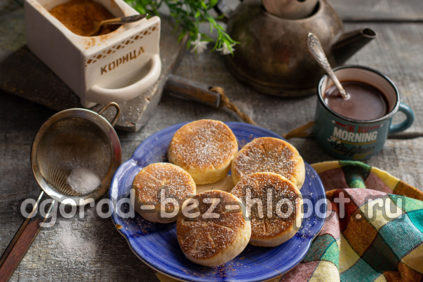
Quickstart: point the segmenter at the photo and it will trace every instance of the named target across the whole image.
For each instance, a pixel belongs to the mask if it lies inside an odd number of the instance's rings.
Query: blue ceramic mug
[[[355,120],[341,115],[330,109],[323,99],[325,91],[334,85],[327,75],[322,77],[318,85],[318,100],[315,118],[314,133],[315,138],[320,145],[330,154],[336,158],[340,159],[357,160],[366,160],[378,153],[382,149],[389,134],[397,133],[405,130],[411,126],[414,120],[414,113],[410,107],[400,102],[400,97],[398,89],[392,81],[386,76],[377,71],[367,67],[359,66],[343,66],[335,69],[335,72],[340,81],[355,81],[364,83],[375,87],[381,91],[385,96],[388,106],[388,113],[382,117],[374,120]],[[403,112],[407,116],[405,120],[397,124],[392,124],[392,117],[399,111]]]

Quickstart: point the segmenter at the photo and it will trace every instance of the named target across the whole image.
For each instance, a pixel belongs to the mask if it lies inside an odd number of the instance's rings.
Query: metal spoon
[[[142,15],[135,15],[123,17],[114,18],[101,21],[102,22],[95,22],[95,25],[93,30],[85,36],[92,36],[97,35],[100,30],[102,26],[113,25],[124,24],[134,22],[142,19],[146,17],[146,13]]]
[[[319,64],[325,71],[329,76],[334,83],[339,92],[343,98],[345,100],[349,100],[350,96],[345,90],[336,76],[333,70],[332,69],[323,49],[319,39],[313,33],[309,33],[308,36],[308,48],[310,52],[315,59]]]

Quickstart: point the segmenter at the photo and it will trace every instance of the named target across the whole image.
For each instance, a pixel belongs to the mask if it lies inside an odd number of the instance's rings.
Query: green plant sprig
[[[139,12],[142,14],[148,13],[146,14],[158,15],[160,7],[165,4],[168,8],[171,16],[181,29],[179,36],[179,41],[187,35],[188,35],[188,48],[192,48],[192,50],[199,53],[203,51],[208,42],[214,42],[213,50],[221,51],[224,54],[233,54],[234,47],[238,42],[234,41],[226,32],[222,25],[218,22],[219,18],[213,17],[210,12],[218,2],[218,0],[185,0],[181,1],[175,0],[125,0]],[[216,39],[211,38],[210,36],[204,33],[200,32],[199,27],[201,22],[208,22],[210,27],[210,33],[216,32]]]

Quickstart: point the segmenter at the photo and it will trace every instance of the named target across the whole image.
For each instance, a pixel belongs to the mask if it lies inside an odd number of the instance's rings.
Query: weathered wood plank
[[[352,58],[347,64],[354,64],[365,65],[376,69],[389,76],[397,85],[401,93],[402,100],[413,108],[416,114],[416,120],[410,131],[423,132],[423,122],[420,117],[423,116],[423,103],[421,89],[423,89],[423,82],[420,70],[423,60],[422,56],[423,50],[421,43],[423,39],[423,30],[421,24],[406,24],[402,25],[394,24],[373,23],[368,25],[377,32],[377,38]],[[237,82],[227,71],[220,56],[212,53],[199,56],[187,54],[176,73],[193,80],[224,87],[228,96],[244,111],[249,114],[257,123],[269,128],[277,129],[282,134],[314,118],[315,97],[309,97],[298,99],[279,99],[270,96],[260,95]],[[347,29],[363,28],[367,25],[353,23],[345,25]]]
[[[422,138],[416,138],[418,139],[406,140],[387,140],[384,149],[378,154],[368,161],[366,163],[384,170],[423,191],[423,175],[421,174],[423,171],[423,159],[418,156],[423,153]],[[310,139],[293,139],[289,141],[292,142],[304,156],[306,161],[310,163],[319,162],[323,160],[333,160],[333,158],[329,156],[321,150],[317,143]]]
[[[329,0],[329,1],[344,20],[349,21],[423,21],[423,2],[420,0],[409,0],[405,1],[391,0],[355,0],[349,1]]]
[[[421,55],[423,52],[423,46],[421,43],[423,40],[423,24],[401,24],[373,23],[368,25],[375,30],[377,34],[377,38],[347,63],[365,65],[376,69],[389,76],[398,86],[401,96],[402,101],[406,103],[412,107],[415,113],[416,119],[409,131],[423,132],[423,94],[421,90],[423,86],[421,67],[423,63],[423,58]],[[363,24],[347,24],[348,29],[363,27]],[[399,114],[396,120],[400,118]]]
[[[85,220],[61,220],[57,225],[50,229],[41,232],[13,277],[12,281],[33,279],[46,280],[130,280],[150,281],[155,279],[154,273],[138,259],[129,249],[126,242],[118,233],[109,219],[99,219],[91,210]],[[0,151],[3,160],[7,161],[8,169],[2,166],[0,184],[0,202],[5,203],[0,206],[0,252],[4,249],[23,219],[17,210],[21,201],[28,196],[36,197],[38,189],[31,176],[29,161],[29,153],[32,138],[38,127],[52,112],[32,103],[26,102],[7,94],[1,94],[0,99],[0,115],[2,122],[0,128],[2,135]],[[235,120],[232,116],[223,112],[219,112],[204,106],[186,102],[170,97],[165,97],[159,106],[155,115],[140,133],[119,132],[124,151],[123,158],[128,158],[139,143],[154,132],[175,123],[198,118],[215,118],[225,120]],[[423,159],[416,157],[423,155],[423,148],[420,144],[421,139],[403,141],[389,140],[383,152],[372,159],[369,163],[387,171],[418,187],[423,186]],[[308,162],[314,162],[331,159],[311,139],[293,139],[292,141]],[[282,122],[266,123],[273,131],[280,132],[285,130]],[[273,119],[274,114],[266,116],[266,111],[262,111],[260,121]],[[279,121],[290,118],[281,112],[279,116]],[[19,119],[19,127],[15,126]],[[410,171],[410,167],[416,168]]]
[[[4,0],[0,2],[0,16],[4,14],[9,13],[14,10],[19,8],[23,5],[20,5],[17,0]]]
[[[377,38],[346,63],[353,64],[365,65],[376,69],[389,76],[397,85],[401,93],[402,101],[410,105],[414,109],[416,116],[415,122],[410,131],[423,132],[423,122],[420,117],[423,115],[423,104],[421,90],[423,86],[422,76],[420,69],[423,62],[421,55],[423,51],[423,47],[421,43],[423,39],[423,30],[421,24],[392,24],[374,23],[367,25],[354,23],[346,25],[347,30],[368,26],[374,29],[377,33]],[[298,120],[303,120],[303,113],[298,114],[290,109],[293,104],[294,108],[300,102],[299,100],[286,103],[281,103],[283,108],[280,109],[285,112],[292,112],[297,116],[291,119],[294,127]],[[230,94],[234,93],[237,100],[236,93],[245,91],[236,85],[237,88],[228,92]],[[230,82],[223,81],[217,81],[214,83],[227,83],[228,87],[232,87]],[[310,113],[305,113],[309,120],[310,118]],[[186,58],[185,63],[190,60]],[[219,77],[216,73],[215,77]],[[279,105],[273,106],[278,107]]]
[[[150,281],[155,279],[154,273],[131,252],[124,239],[118,233],[109,219],[101,219],[95,216],[92,211],[85,220],[62,220],[52,228],[41,232],[12,278],[13,281],[24,280],[137,280]],[[43,107],[4,93],[0,93],[0,196],[0,253],[4,250],[23,219],[18,210],[21,201],[28,197],[36,197],[39,190],[32,176],[29,159],[32,139],[39,127],[53,112]],[[315,103],[315,97],[296,99],[283,99],[257,94],[239,83],[228,73],[220,56],[213,53],[207,53],[197,56],[188,52],[176,74],[201,82],[225,87],[226,93],[239,107],[250,115],[259,124],[281,134],[313,118]],[[420,43],[423,39],[423,32],[421,24],[378,24],[374,23],[369,25],[379,33],[377,39],[355,56],[349,63],[361,64],[376,68],[387,74],[398,84],[404,100],[414,108],[417,120],[411,131],[423,132],[422,118],[423,114],[423,75],[421,71],[423,47]],[[123,150],[123,159],[128,159],[136,147],[147,137],[158,130],[179,122],[204,118],[220,119],[226,121],[237,120],[232,114],[194,103],[166,96],[162,100],[152,118],[139,133],[119,132]],[[385,170],[419,188],[423,189],[423,151],[422,138],[408,140],[388,140],[383,151],[367,163]],[[311,163],[330,159],[312,139],[292,139],[292,143],[299,149],[306,161]],[[364,26],[364,24],[347,24],[348,29]]]
[[[405,0],[407,1],[392,0],[328,0],[338,13],[341,18],[347,21],[408,21],[406,22],[415,21],[423,21],[423,2],[420,0]],[[239,4],[239,0],[222,0],[229,9],[234,9]]]
[[[80,107],[79,97],[25,46],[24,31],[23,9],[19,8],[0,17],[0,89],[34,102],[38,103],[57,111],[74,107]],[[163,16],[161,26],[161,39],[160,43],[162,67],[162,72],[157,82],[148,90],[130,101],[120,102],[121,114],[117,124],[117,128],[133,132],[139,130],[149,118],[161,97],[162,91],[167,77],[176,67],[179,62],[185,46],[185,41],[178,42],[177,38],[178,34],[169,18]],[[98,105],[93,110],[97,110],[102,107]]]

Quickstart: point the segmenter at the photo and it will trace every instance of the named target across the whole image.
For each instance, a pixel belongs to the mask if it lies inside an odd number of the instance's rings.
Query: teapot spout
[[[332,53],[337,65],[341,65],[344,63],[352,56],[363,47],[376,37],[376,32],[369,28],[365,28],[363,29],[357,30],[349,32],[343,34],[332,47]]]

